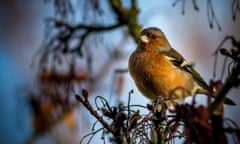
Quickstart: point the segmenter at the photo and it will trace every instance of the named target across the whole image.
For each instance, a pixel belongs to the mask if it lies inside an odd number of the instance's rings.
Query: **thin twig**
[[[228,77],[227,77],[226,81],[219,92],[216,97],[216,100],[209,106],[209,110],[211,114],[215,111],[225,98],[226,94],[228,93],[230,89],[237,85],[239,85],[240,81],[238,79],[240,67],[240,63],[238,63],[232,70],[232,71]]]
[[[102,117],[100,116],[99,115],[96,110],[95,111],[89,102],[87,98],[84,98],[84,99],[80,96],[79,95],[75,95],[76,99],[82,103],[86,108],[99,122],[110,132],[114,135],[115,135],[116,130],[114,129],[109,125],[108,124],[108,123],[104,121]]]

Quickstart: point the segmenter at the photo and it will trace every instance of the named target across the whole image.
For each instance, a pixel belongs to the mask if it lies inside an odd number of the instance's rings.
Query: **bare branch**
[[[138,22],[137,16],[138,18],[139,9],[138,9],[136,0],[132,0],[131,3],[131,8],[129,9],[123,7],[121,1],[119,0],[109,0],[109,2],[118,19],[119,23],[121,23],[127,25],[130,35],[132,36],[136,43],[137,41],[138,43],[138,36],[141,30],[141,26]]]
[[[217,26],[219,30],[220,31],[221,31],[221,27],[216,16],[215,12],[213,8],[212,0],[207,0],[207,15],[210,28],[213,28],[215,26],[213,25],[215,21],[217,25]]]
[[[75,95],[76,99],[81,102],[94,117],[101,123],[104,127],[105,128],[114,135],[115,135],[116,130],[114,129],[109,125],[108,124],[108,123],[104,121],[102,117],[98,115],[98,114],[94,109],[90,103],[89,103],[87,95],[84,95],[83,93],[84,99],[80,96],[79,95]]]
[[[217,94],[216,99],[209,107],[210,114],[211,113],[213,113],[226,98],[225,98],[227,93],[228,93],[230,89],[234,87],[238,87],[240,84],[240,57],[239,59],[240,51],[240,42],[239,42],[232,36],[226,36],[224,40],[222,41],[217,49],[214,54],[217,55],[218,51],[220,51],[222,55],[229,57],[233,60],[234,64],[229,75],[228,76],[221,89]],[[221,49],[222,45],[228,40],[231,40],[232,45],[238,49],[234,50],[231,50],[231,54],[227,49]],[[216,65],[216,61],[215,59],[215,63]]]

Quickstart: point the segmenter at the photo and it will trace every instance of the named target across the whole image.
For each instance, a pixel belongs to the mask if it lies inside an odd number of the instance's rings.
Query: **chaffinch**
[[[169,99],[170,95],[174,95],[177,102],[182,101],[185,97],[199,93],[203,93],[206,94],[208,90],[208,86],[198,72],[184,59],[182,55],[172,48],[165,36],[163,32],[159,29],[154,27],[143,29],[139,38],[139,43],[137,48],[131,55],[129,61],[129,71],[137,87],[143,95],[151,99],[155,99],[158,95],[165,99]]]

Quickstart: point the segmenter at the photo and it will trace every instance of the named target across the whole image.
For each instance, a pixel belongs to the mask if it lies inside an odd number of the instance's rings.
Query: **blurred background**
[[[85,87],[89,92],[90,101],[94,102],[94,97],[98,95],[105,97],[112,105],[116,105],[121,102],[126,104],[128,100],[128,93],[132,88],[134,92],[130,103],[145,105],[150,102],[139,93],[127,71],[128,61],[129,56],[136,46],[134,39],[129,35],[127,27],[123,26],[106,32],[96,33],[91,34],[84,42],[80,49],[81,41],[78,40],[79,36],[83,36],[86,31],[82,30],[77,31],[67,43],[62,43],[58,40],[64,40],[69,34],[65,31],[66,27],[60,28],[63,24],[59,23],[52,24],[50,19],[60,19],[73,25],[81,24],[82,23],[92,25],[111,25],[116,21],[116,17],[112,11],[107,0],[100,3],[95,0],[85,1],[70,1],[71,6],[64,0],[42,0],[36,1],[0,0],[0,85],[0,143],[79,143],[80,139],[91,129],[90,127],[95,120],[89,114],[75,99],[74,94],[81,94],[81,89]],[[184,2],[179,2],[173,7],[174,1],[164,1],[154,0],[144,1],[138,0],[137,5],[139,8],[138,22],[143,27],[155,26],[161,28],[167,37],[172,46],[180,52],[190,62],[194,63],[196,68],[207,82],[213,78],[213,64],[214,58],[212,54],[226,35],[232,35],[239,39],[240,35],[240,20],[239,15],[236,15],[236,21],[232,21],[232,2],[221,0],[212,2],[215,13],[218,21],[213,21],[213,28],[209,27],[207,2],[197,1],[199,11],[194,10],[192,1],[185,1],[184,16],[182,12]],[[225,106],[225,116],[234,120],[238,125],[240,124],[239,109],[239,105],[235,106]],[[240,100],[237,94],[240,92],[239,88],[232,90],[229,96],[238,104]],[[217,74],[216,79],[220,78],[223,63],[223,59],[219,59]],[[130,2],[123,1],[123,6],[130,7]],[[219,31],[218,22],[222,30]],[[198,103],[203,103],[200,98]],[[59,35],[64,37],[54,37]]]

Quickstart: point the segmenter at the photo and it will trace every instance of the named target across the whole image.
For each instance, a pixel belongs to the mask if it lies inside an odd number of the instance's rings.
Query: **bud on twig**
[[[83,98],[88,98],[88,91],[86,89],[82,89],[82,95],[85,97]]]

